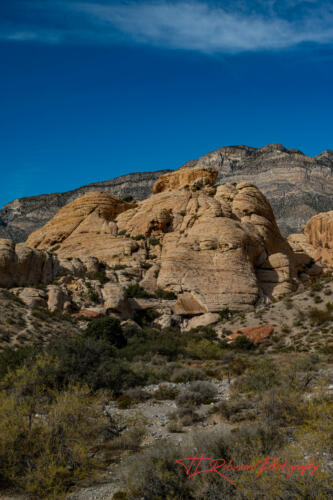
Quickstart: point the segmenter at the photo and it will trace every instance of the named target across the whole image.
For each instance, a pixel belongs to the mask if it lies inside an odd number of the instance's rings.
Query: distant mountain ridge
[[[240,145],[223,147],[194,160],[188,162],[183,166],[209,165],[216,168],[219,172],[217,183],[250,181],[257,185],[270,201],[281,231],[285,235],[299,231],[313,215],[333,209],[333,151],[328,150],[315,157],[308,156],[296,149],[287,149],[280,144],[271,144],[261,148],[257,148]],[[18,199],[4,206],[0,212],[0,237],[12,239],[17,242],[25,240],[31,232],[42,226],[55,215],[59,208],[81,195],[91,191],[103,191],[123,197],[130,195],[139,200],[147,198],[151,195],[153,185],[160,176],[171,170],[162,170],[153,172],[133,173],[106,181],[90,184],[68,192],[43,195]]]

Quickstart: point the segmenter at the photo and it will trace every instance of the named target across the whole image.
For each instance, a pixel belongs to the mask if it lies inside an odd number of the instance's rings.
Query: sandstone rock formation
[[[304,231],[308,243],[313,247],[315,251],[313,255],[314,259],[330,266],[333,266],[333,211],[321,213],[311,218],[306,225]]]
[[[78,234],[81,237],[86,234],[98,236],[99,235],[116,235],[116,228],[113,220],[122,212],[131,208],[134,204],[127,203],[118,197],[106,193],[92,192],[82,196],[60,209],[56,216],[41,229],[36,231],[30,235],[27,241],[27,245],[37,249],[57,250],[62,243],[70,238],[74,241]]]
[[[168,190],[180,189],[181,187],[190,186],[194,188],[200,188],[204,186],[214,186],[218,173],[213,167],[185,167],[173,172],[162,175],[156,182],[153,187],[153,193],[156,194]]]
[[[254,183],[270,201],[280,229],[284,235],[298,232],[313,215],[333,209],[333,151],[327,151],[315,157],[310,157],[295,149],[287,149],[279,144],[272,144],[259,149],[245,146],[223,147],[196,160],[188,162],[185,166],[205,168],[212,167],[218,170],[218,182],[228,183],[247,181]],[[41,227],[54,216],[61,207],[80,196],[91,191],[101,191],[120,196],[132,195],[136,200],[142,200],[150,196],[154,184],[164,171],[129,174],[109,181],[93,184],[65,193],[51,194],[19,199],[7,204],[0,212],[0,237],[10,238],[16,241],[24,241],[31,232]]]
[[[279,231],[271,208],[266,198],[252,183],[225,184],[213,189],[209,188],[217,174],[210,169],[194,169],[195,175],[189,179],[187,169],[181,169],[179,175],[164,176],[157,190],[162,191],[143,201],[130,204],[104,193],[91,193],[79,198],[65,207],[43,228],[32,234],[26,244],[38,249],[53,250],[60,259],[71,257],[83,260],[92,255],[115,270],[119,267],[127,266],[126,279],[141,283],[151,290],[160,289],[174,293],[179,297],[169,314],[188,316],[217,312],[227,305],[242,308],[260,301],[265,301],[296,289],[296,276],[293,254],[290,247]],[[124,296],[111,284],[108,300],[106,288],[96,291],[105,302],[109,301],[109,309],[119,313],[126,308]],[[122,283],[118,276],[116,285],[121,287]],[[169,311],[161,311],[165,317]],[[153,275],[149,269],[154,265]]]
[[[46,284],[50,283],[59,277],[64,275],[81,276],[88,275],[92,265],[92,258],[87,259],[87,265],[78,259],[72,258],[70,259],[58,258],[53,254],[43,250],[36,250],[22,244],[15,245],[13,241],[6,239],[0,239],[0,287],[7,288],[38,285],[39,283]]]
[[[274,327],[271,325],[263,325],[261,326],[251,327],[237,330],[232,334],[227,337],[231,340],[235,340],[239,336],[243,335],[256,344],[262,342],[271,335],[274,331]]]
[[[168,172],[168,170],[162,170],[154,172],[132,173],[103,182],[99,182],[80,187],[77,189],[63,193],[45,194],[17,199],[12,202],[5,205],[0,211],[0,238],[4,238],[11,239],[16,242],[24,242],[30,234],[37,229],[43,227],[62,207],[81,196],[89,192],[106,192],[121,197],[133,196],[136,200],[141,200],[150,196],[154,182],[163,174]]]
[[[317,265],[312,267],[316,270],[318,275],[321,271],[329,270],[333,268],[333,211],[318,214],[309,220],[304,229],[304,233],[298,234],[293,234],[288,237],[288,241],[292,247],[296,257],[297,266],[306,265],[313,260]]]

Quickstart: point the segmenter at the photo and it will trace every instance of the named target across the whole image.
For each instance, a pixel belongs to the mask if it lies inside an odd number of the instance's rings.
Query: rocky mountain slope
[[[299,232],[308,219],[318,213],[333,209],[333,151],[326,151],[313,158],[295,149],[287,149],[279,144],[272,144],[259,149],[245,146],[224,147],[185,164],[187,166],[201,165],[215,167],[218,171],[218,183],[251,181],[263,192],[270,202],[282,234],[287,235],[294,232]],[[60,208],[77,197],[91,191],[103,191],[122,197],[130,195],[139,201],[151,195],[153,185],[164,171],[125,174],[118,178],[81,187],[72,191],[18,199],[4,206],[0,212],[0,237],[13,239],[15,241],[24,241],[32,231],[42,226],[55,215]]]

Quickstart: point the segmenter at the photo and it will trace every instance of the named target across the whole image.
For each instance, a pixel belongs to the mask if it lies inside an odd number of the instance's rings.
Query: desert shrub
[[[243,398],[239,399],[233,400],[223,400],[217,405],[216,410],[225,418],[234,422],[242,420],[249,418],[252,414],[248,410],[253,410],[254,406],[251,401]]]
[[[198,340],[194,339],[188,342],[186,347],[186,351],[190,357],[198,359],[215,360],[220,359],[223,354],[224,350],[219,343],[211,341],[207,339]]]
[[[137,283],[130,285],[126,290],[128,297],[133,298],[153,298],[153,295],[150,294],[143,288]]]
[[[116,318],[112,316],[107,316],[109,317],[99,318],[91,321],[83,334],[87,337],[93,338],[97,340],[106,340],[118,348],[124,347],[128,343],[123,333],[121,328],[120,321]]]
[[[9,370],[15,370],[20,367],[29,359],[34,359],[37,353],[36,347],[28,346],[22,346],[17,348],[9,347],[0,352],[0,380]]]
[[[87,292],[86,294],[88,299],[97,304],[100,303],[101,299],[100,296],[96,290],[94,289],[89,281],[87,281],[86,284],[87,288]]]
[[[190,490],[193,486],[184,473],[183,468],[176,464],[176,460],[182,457],[181,450],[174,445],[170,443],[166,447],[164,443],[158,444],[153,447],[146,450],[140,455],[140,459],[138,462],[137,457],[133,457],[128,460],[128,467],[125,473],[125,480],[128,485],[130,491],[135,491],[137,498],[143,497],[147,500],[160,499],[195,500]]]
[[[196,381],[189,384],[188,388],[184,389],[177,395],[176,399],[176,403],[178,407],[183,407],[195,405],[196,406],[200,406],[201,404],[208,403],[212,402],[215,398],[217,394],[217,390],[214,384],[210,382],[206,381]]]
[[[325,342],[320,348],[320,352],[322,352],[324,354],[333,354],[333,342],[329,343],[330,342]]]
[[[320,292],[323,288],[323,284],[321,282],[317,281],[318,282],[313,282],[311,285],[311,290],[315,292]]]
[[[224,458],[227,464],[232,458],[235,463],[252,463],[259,456],[267,456],[271,453],[276,453],[283,442],[276,430],[253,426],[243,426],[231,435],[222,431],[194,434],[193,441],[190,446],[177,446],[169,441],[168,446],[162,443],[146,450],[140,455],[140,462],[134,457],[129,460],[125,478],[130,490],[136,491],[132,498],[142,497],[148,500],[160,499],[199,500],[209,500],[259,498],[255,495],[247,496],[242,488],[236,488],[216,474],[212,473],[201,474],[189,480],[183,467],[176,463],[177,459],[194,456],[193,450],[197,450],[197,454],[209,457]],[[226,476],[238,482],[241,474],[229,470]],[[257,482],[253,473],[250,482],[256,486]],[[274,498],[268,495],[260,498]],[[277,478],[281,478],[280,474],[276,474]],[[289,498],[287,496],[279,498]]]
[[[133,318],[135,322],[139,324],[140,327],[150,326],[160,315],[158,312],[153,309],[146,309],[142,310],[136,310]]]
[[[123,236],[121,235],[126,235],[126,230],[120,230],[122,231],[118,231],[118,235]]]
[[[250,366],[249,362],[247,360],[240,357],[229,357],[230,360],[228,364],[228,369],[232,374],[236,375],[240,375],[244,373],[246,369]]]
[[[146,434],[145,426],[141,423],[140,423],[126,429],[126,430],[122,432],[120,436],[113,439],[108,445],[109,449],[125,450],[129,450],[136,451],[139,449],[142,442]]]
[[[25,391],[26,385],[21,373],[17,379],[13,376],[14,385],[9,392],[4,391],[0,392],[0,477],[9,483],[22,488],[28,493],[38,498],[59,498],[76,482],[84,478],[88,473],[92,476],[95,466],[95,461],[89,453],[102,431],[109,424],[100,410],[101,402],[96,398],[92,397],[89,389],[85,387],[71,387],[65,392],[60,394],[55,392],[51,400],[43,400],[43,393],[39,395],[43,416],[31,415],[31,398],[36,397]],[[25,375],[29,375],[26,368]]]
[[[133,237],[133,239],[137,241],[144,240],[145,238],[146,237],[142,234],[140,234]]]
[[[158,238],[152,237],[149,239],[149,243],[151,246],[155,246],[159,244],[160,242]]]
[[[159,289],[155,292],[155,296],[158,298],[165,300],[175,300],[177,299],[177,295],[173,292],[160,289]]]
[[[121,394],[116,400],[117,407],[120,409],[126,409],[131,407],[134,402],[134,400],[127,394]]]
[[[173,412],[169,415],[171,419],[177,419],[184,426],[190,426],[198,422],[202,419],[198,413],[196,412],[196,408],[194,404],[191,405],[188,401],[187,404],[183,406],[179,406],[176,411]]]
[[[313,324],[314,323],[322,324],[332,320],[333,318],[333,304],[329,303],[326,304],[326,309],[322,310],[315,308],[311,308],[309,312],[309,317]]]
[[[114,493],[112,497],[112,500],[129,500],[129,498],[126,492],[121,491],[117,491],[119,492]]]
[[[165,385],[166,384],[163,384],[159,386],[159,388],[153,393],[152,397],[157,400],[174,400],[177,396],[179,393],[179,389],[178,391],[177,387]]]
[[[269,389],[274,386],[279,384],[279,378],[277,369],[274,365],[273,361],[264,359],[257,362],[252,366],[247,369],[245,373],[238,378],[233,387],[240,392],[255,392],[257,393]]]
[[[156,355],[162,355],[170,360],[177,359],[178,356],[182,354],[184,350],[182,341],[179,335],[179,331],[175,329],[171,329],[162,330],[155,328],[144,327],[140,332],[130,338],[128,342],[128,346],[122,350],[121,355],[127,359],[132,360],[139,357],[149,360],[153,358]]]
[[[206,377],[203,371],[199,369],[187,367],[179,367],[174,370],[170,378],[171,381],[176,383],[180,383],[184,382],[184,383],[196,380],[202,380],[206,378]]]
[[[150,394],[140,387],[134,387],[127,390],[126,389],[125,395],[126,395],[134,402],[142,402],[146,401],[151,398]]]
[[[84,382],[89,384],[93,389],[108,388],[112,390],[115,394],[119,394],[123,390],[143,383],[143,379],[139,375],[135,374],[128,363],[120,359],[116,359],[117,351],[108,341],[102,339],[98,340],[88,337],[84,338],[64,338],[54,342],[47,348],[48,352],[59,360],[59,375],[62,386],[66,388],[67,384]]]
[[[50,318],[54,317],[54,314],[50,311],[46,309],[40,307],[36,307],[31,310],[31,314],[36,318],[42,321],[49,321],[50,319]]]
[[[238,335],[232,345],[235,349],[244,350],[246,351],[255,349],[256,347],[256,345],[248,338],[244,335]]]
[[[168,432],[175,433],[179,433],[183,432],[183,428],[181,424],[177,422],[173,421],[171,421],[167,426],[167,428]]]
[[[312,452],[316,451],[322,454],[327,454],[332,455],[333,451],[333,396],[326,393],[327,394],[319,394],[311,400],[307,401],[304,410],[304,420],[298,431],[300,440],[304,440],[307,444],[307,446]]]
[[[265,421],[270,425],[286,426],[289,425],[298,425],[302,422],[305,415],[304,411],[304,407],[302,399],[302,394],[291,389],[287,390],[284,388],[277,387],[279,388],[273,388],[262,395],[261,400],[258,406],[258,409]]]
[[[132,337],[136,337],[140,336],[140,333],[142,330],[140,326],[134,322],[130,322],[125,325],[122,326],[122,331],[124,335],[127,340],[131,338]]]
[[[219,317],[220,321],[224,321],[230,319],[232,315],[232,314],[231,310],[227,307],[225,308],[224,308],[220,311],[219,312]]]

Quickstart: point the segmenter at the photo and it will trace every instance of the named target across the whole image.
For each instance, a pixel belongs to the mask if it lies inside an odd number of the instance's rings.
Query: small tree
[[[121,348],[127,345],[127,340],[123,334],[120,322],[117,318],[110,316],[109,317],[101,318],[91,321],[85,331],[85,336],[93,338],[97,340],[106,340],[116,347]]]

